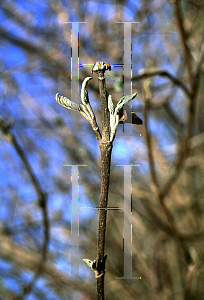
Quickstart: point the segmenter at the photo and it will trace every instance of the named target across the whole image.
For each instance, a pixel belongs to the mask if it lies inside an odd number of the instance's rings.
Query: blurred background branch
[[[62,21],[88,22],[79,25],[79,88],[84,78],[91,76],[91,69],[95,61],[103,60],[111,63],[113,76],[107,76],[106,87],[116,104],[123,95],[123,46],[124,25],[116,21],[136,21],[141,23],[132,25],[132,93],[137,93],[137,97],[132,103],[132,110],[142,119],[146,118],[145,126],[135,126],[127,123],[119,126],[112,153],[109,201],[111,207],[123,207],[123,173],[116,165],[125,164],[141,164],[132,173],[132,271],[134,277],[143,277],[139,281],[115,280],[123,274],[123,211],[110,210],[107,214],[106,249],[107,256],[105,284],[106,299],[150,299],[203,300],[204,214],[203,179],[204,173],[204,106],[203,102],[204,86],[204,4],[201,0],[118,1],[40,1],[1,1],[0,44],[0,113],[4,126],[0,142],[0,154],[1,172],[0,179],[1,199],[0,230],[1,234],[0,255],[1,262],[0,277],[1,297],[6,300],[14,299],[20,295],[26,299],[95,299],[95,280],[93,272],[82,261],[83,256],[95,259],[98,222],[98,211],[79,209],[80,278],[70,277],[71,229],[71,174],[62,164],[87,164],[79,173],[79,207],[98,207],[100,198],[100,152],[98,143],[91,127],[86,120],[75,112],[71,116],[53,100],[57,92],[71,99],[71,25]],[[89,85],[89,96],[101,132],[100,105],[97,78],[93,78]],[[71,124],[79,123],[79,132],[77,136],[71,132]],[[148,104],[146,100],[144,85],[148,80]],[[169,224],[168,213],[175,228],[177,237]],[[32,284],[28,294],[24,294],[24,288]],[[49,253],[43,256],[49,239]],[[10,129],[9,119],[14,121]]]

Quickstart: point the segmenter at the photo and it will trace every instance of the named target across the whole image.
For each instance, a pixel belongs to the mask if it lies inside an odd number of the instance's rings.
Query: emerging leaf
[[[57,92],[56,97],[56,101],[62,106],[68,109],[72,110],[77,111],[79,112],[81,109],[79,105],[74,102],[63,96],[60,96]]]
[[[92,77],[86,77],[83,82],[82,84],[81,95],[81,100],[84,105],[87,105],[89,102],[88,92],[87,89],[88,81],[92,79]]]
[[[112,99],[112,96],[108,94],[110,93],[107,92],[108,100],[108,107],[110,114],[114,114],[115,109],[114,106]]]
[[[136,97],[137,93],[132,94],[134,95],[130,95],[122,97],[118,103],[116,107],[115,113],[118,114],[119,114],[120,109],[125,105],[127,104]]]

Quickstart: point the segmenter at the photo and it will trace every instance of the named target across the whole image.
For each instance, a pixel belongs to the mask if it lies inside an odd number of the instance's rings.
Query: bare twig
[[[91,77],[87,77],[83,82],[81,92],[81,98],[82,104],[77,104],[65,97],[56,94],[56,99],[59,104],[67,108],[78,112],[86,118],[95,132],[97,138],[100,142],[101,160],[101,186],[100,209],[98,233],[98,238],[97,259],[92,261],[88,258],[83,259],[91,269],[95,272],[95,276],[97,279],[98,300],[104,300],[104,286],[105,264],[107,256],[104,254],[105,248],[105,243],[106,221],[107,215],[108,197],[110,173],[112,147],[115,136],[120,120],[119,114],[124,105],[128,103],[136,97],[137,93],[122,97],[115,108],[111,96],[106,90],[105,71],[111,69],[110,65],[105,63],[102,61],[97,61],[93,68],[92,73],[95,72],[98,76],[99,91],[101,104],[102,126],[102,136],[101,136],[92,107],[89,101],[87,86],[88,81],[92,79]],[[135,123],[141,125],[142,121],[140,118],[140,123]],[[110,133],[110,128],[111,130],[111,136]]]
[[[106,95],[106,89],[105,78],[104,74],[109,65],[102,63],[98,62],[98,64],[96,63],[94,67],[93,71],[97,73],[98,75],[99,91],[100,95],[102,118],[102,140],[100,144],[101,158],[101,186],[100,209],[99,221],[98,234],[98,238],[97,261],[96,259],[98,273],[100,277],[97,278],[97,284],[98,300],[104,300],[104,284],[105,264],[106,256],[104,255],[105,245],[106,220],[107,216],[108,194],[109,186],[110,170],[112,147],[112,142],[109,141],[110,137],[109,136],[109,124],[108,103]]]

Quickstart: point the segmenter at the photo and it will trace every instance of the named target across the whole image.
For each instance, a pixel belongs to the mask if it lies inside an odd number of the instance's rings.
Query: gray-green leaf
[[[107,91],[108,101],[108,107],[110,114],[114,114],[115,109],[114,106],[112,99],[112,97]]]
[[[119,114],[120,109],[125,105],[127,104],[136,97],[137,93],[134,93],[134,94],[122,97],[118,103],[116,107],[115,113],[118,114]]]
[[[83,82],[82,84],[81,93],[81,100],[84,105],[88,104],[89,102],[88,92],[87,89],[88,81],[92,79],[92,77],[86,77]]]
[[[60,96],[57,92],[56,97],[56,101],[62,106],[68,109],[76,111],[80,112],[79,111],[81,110],[79,105],[74,102],[63,96]]]

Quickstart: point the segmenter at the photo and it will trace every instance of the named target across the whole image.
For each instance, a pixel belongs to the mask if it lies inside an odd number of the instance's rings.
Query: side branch
[[[81,98],[82,104],[78,104],[68,99],[67,97],[61,96],[57,93],[56,96],[56,101],[62,106],[66,108],[80,113],[91,125],[95,134],[97,139],[100,141],[101,141],[101,134],[99,128],[97,124],[96,118],[90,103],[87,89],[88,82],[93,78],[91,77],[86,77],[82,84],[81,94]]]

